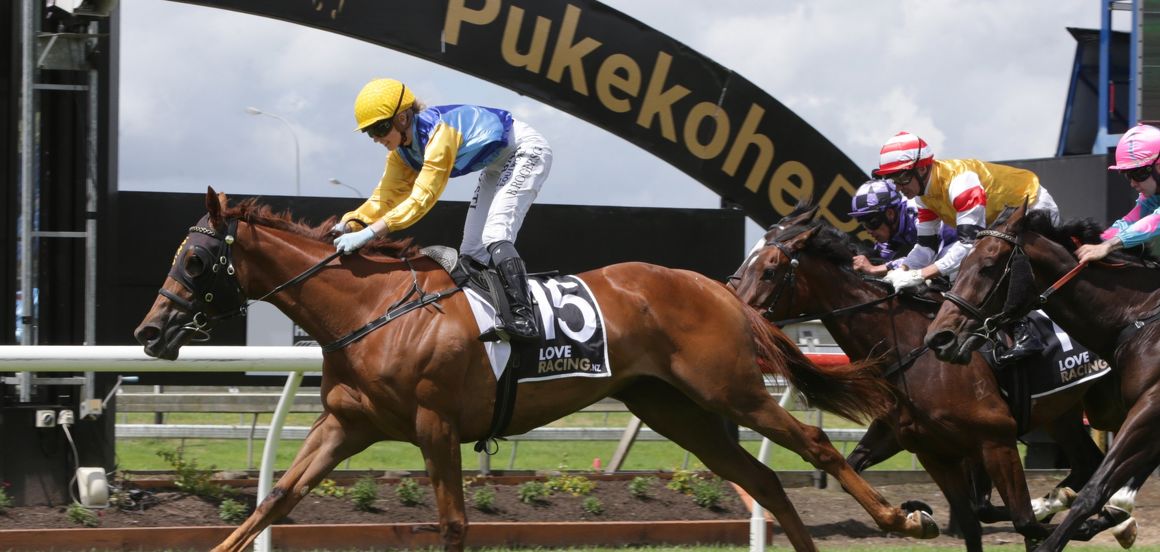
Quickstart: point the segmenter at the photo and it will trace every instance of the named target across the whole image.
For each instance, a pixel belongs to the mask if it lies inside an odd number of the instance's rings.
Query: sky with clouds
[[[202,192],[207,184],[227,193],[293,195],[295,187],[294,135],[299,140],[302,195],[356,197],[356,191],[329,183],[333,178],[367,195],[381,175],[385,150],[353,130],[353,98],[368,79],[387,75],[405,81],[427,104],[472,103],[507,108],[545,135],[554,147],[554,167],[538,203],[717,208],[718,197],[691,178],[630,143],[573,116],[479,79],[394,51],[338,35],[260,17],[160,0],[122,0],[119,187],[123,190]],[[1099,3],[1088,0],[896,0],[867,2],[863,0],[723,0],[675,3],[670,0],[605,0],[607,4],[676,39],[742,75],[793,110],[867,171],[876,165],[879,145],[903,128],[923,136],[939,157],[995,160],[1049,157],[1056,146],[1076,46],[1066,27],[1099,29]],[[469,176],[452,180],[443,198],[469,200],[476,178]],[[247,114],[248,105],[282,117],[294,130],[273,117]],[[1117,13],[1114,27],[1127,28],[1128,14]]]

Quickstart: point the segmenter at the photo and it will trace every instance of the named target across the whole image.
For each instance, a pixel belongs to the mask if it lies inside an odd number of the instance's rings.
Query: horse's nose
[[[162,332],[157,326],[149,324],[144,324],[135,329],[134,336],[137,341],[148,349],[152,345],[156,344],[160,337]]]
[[[955,332],[945,329],[927,334],[925,338],[925,343],[929,348],[935,352],[936,356],[943,360],[952,355],[949,349],[953,346],[955,339]]]

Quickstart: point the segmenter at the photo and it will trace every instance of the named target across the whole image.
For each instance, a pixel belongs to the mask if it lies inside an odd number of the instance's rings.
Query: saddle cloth
[[[1039,309],[1030,314],[1029,319],[1045,346],[1044,352],[1036,358],[1027,359],[1023,368],[1029,371],[1030,395],[1032,399],[1044,397],[1109,374],[1109,365],[1080,344],[1075,342]]]
[[[550,277],[531,275],[528,280],[543,331],[540,342],[529,346],[537,349],[534,363],[521,363],[516,376],[519,382],[539,381],[570,377],[609,377],[611,373],[608,360],[606,335],[602,313],[587,284],[575,276],[558,276]],[[471,287],[464,287],[463,291],[468,300],[481,333],[495,326],[496,310],[486,297]],[[498,381],[507,364],[512,352],[510,342],[497,341],[484,343],[494,373]]]

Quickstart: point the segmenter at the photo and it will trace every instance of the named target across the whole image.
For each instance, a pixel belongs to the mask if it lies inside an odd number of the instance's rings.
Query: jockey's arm
[[[379,183],[366,201],[355,210],[344,214],[341,219],[341,224],[356,220],[364,227],[369,226],[377,222],[382,222],[382,218],[411,193],[417,173],[411,169],[397,151],[389,154],[384,171]],[[386,229],[386,222],[375,235],[381,235]]]
[[[422,167],[415,179],[409,195],[383,216],[382,220],[390,231],[397,231],[411,226],[429,212],[443,192],[450,178],[462,139],[459,132],[448,125],[440,123],[435,127],[424,151],[424,158]]]
[[[955,210],[955,227],[959,240],[949,245],[941,257],[923,269],[923,277],[929,278],[939,275],[950,275],[956,272],[962,261],[972,249],[977,233],[985,227],[987,199],[986,193],[976,173],[968,171],[955,177],[948,185],[949,199]],[[928,230],[932,249],[939,245],[941,227]],[[920,229],[920,241],[923,235]]]

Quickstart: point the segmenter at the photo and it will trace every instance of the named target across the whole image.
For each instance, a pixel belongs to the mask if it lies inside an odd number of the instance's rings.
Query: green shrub
[[[602,503],[597,497],[589,496],[584,499],[582,503],[582,509],[587,513],[594,516],[600,516],[604,511]]]
[[[220,504],[218,510],[218,514],[220,519],[227,523],[240,523],[246,519],[248,512],[248,507],[243,503],[226,497]]]
[[[323,479],[312,491],[313,494],[338,498],[344,497],[348,490],[340,486],[332,479]]]
[[[408,478],[400,481],[395,490],[396,495],[401,503],[406,506],[415,506],[423,503],[424,498],[424,494],[423,490],[415,479]]]
[[[8,485],[5,481],[0,484],[0,511],[2,511],[13,506],[13,502],[12,498],[8,495],[5,489]]]
[[[472,505],[477,509],[484,512],[495,512],[496,491],[488,485],[475,490],[471,495]]]
[[[676,469],[673,473],[671,479],[666,485],[667,488],[676,492],[683,494],[691,494],[694,481],[699,479],[694,472],[680,469]]]
[[[160,450],[156,451],[157,456],[161,457],[172,469],[174,473],[174,483],[176,487],[184,492],[197,496],[211,498],[219,498],[227,494],[227,490],[222,486],[212,482],[212,473],[216,466],[211,466],[207,469],[199,468],[196,460],[184,458],[184,449],[179,447],[174,450]]]
[[[698,479],[692,483],[692,494],[694,503],[704,508],[717,508],[725,496],[725,491],[723,481],[715,477],[711,479]]]
[[[567,493],[577,497],[590,494],[596,486],[595,482],[582,475],[568,475],[564,474],[549,478],[546,482],[546,486],[549,492],[553,493],[560,492]]]
[[[649,498],[653,488],[657,481],[657,478],[653,476],[636,476],[628,483],[628,489],[631,496],[638,499],[642,499]]]
[[[94,512],[78,503],[73,502],[67,509],[66,514],[69,520],[75,524],[85,527],[98,527],[100,524],[98,516]]]
[[[350,489],[349,495],[356,509],[362,511],[372,511],[378,498],[378,486],[376,481],[371,477],[367,476],[359,479]]]
[[[517,490],[520,501],[529,504],[543,501],[549,494],[547,487],[544,483],[537,481],[528,481],[518,486]]]

